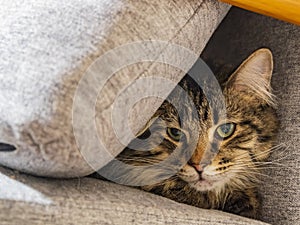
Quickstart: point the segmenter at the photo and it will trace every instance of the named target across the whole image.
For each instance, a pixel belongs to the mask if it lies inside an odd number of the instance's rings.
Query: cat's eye
[[[167,133],[169,136],[171,138],[175,141],[180,141],[181,138],[183,134],[182,131],[178,130],[180,129],[172,128],[167,128]]]
[[[216,135],[220,138],[222,139],[226,139],[233,135],[234,131],[235,133],[236,125],[233,123],[225,123],[227,124],[223,124],[218,127],[216,131]]]

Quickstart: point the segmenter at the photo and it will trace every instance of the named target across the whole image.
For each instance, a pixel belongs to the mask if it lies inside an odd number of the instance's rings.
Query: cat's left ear
[[[271,84],[271,80],[273,69],[273,58],[272,54],[270,50],[265,48],[263,48],[256,51],[247,58],[231,76],[225,85],[238,91],[245,90],[251,90],[255,92],[258,96],[270,103],[272,102]]]

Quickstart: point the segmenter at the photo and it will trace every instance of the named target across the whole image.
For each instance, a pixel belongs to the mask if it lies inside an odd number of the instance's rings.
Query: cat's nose
[[[192,164],[192,165],[197,171],[201,173],[202,171],[203,173],[203,167],[199,164]]]

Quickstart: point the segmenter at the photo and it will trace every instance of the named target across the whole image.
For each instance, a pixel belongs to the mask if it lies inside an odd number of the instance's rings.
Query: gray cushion
[[[38,178],[23,174],[19,174],[0,167],[0,175],[7,175],[6,179],[0,178],[1,187],[0,192],[0,199],[2,188],[14,191],[14,195],[20,198],[18,202],[10,200],[0,200],[0,218],[1,224],[91,224],[112,224],[116,225],[131,224],[150,224],[168,224],[189,225],[198,224],[205,225],[207,224],[220,225],[228,224],[233,225],[261,225],[266,224],[261,222],[229,214],[219,211],[209,210],[205,210],[174,202],[168,199],[128,187],[118,185],[92,178],[81,178],[69,180],[61,180]],[[9,177],[19,181],[31,187],[40,192],[39,194],[30,192],[20,185],[20,183],[6,182]],[[19,186],[18,191],[14,190],[13,185]]]
[[[87,111],[86,105],[90,104],[93,108],[95,99],[82,99],[78,121],[76,120],[79,136],[83,136],[87,143],[82,144],[74,138],[72,118],[73,100],[80,80],[88,69],[98,57],[119,46],[138,41],[165,41],[168,45],[177,44],[187,48],[197,56],[203,49],[213,32],[230,7],[215,0],[180,1],[164,0],[138,1],[134,0],[111,0],[107,1],[87,0],[77,0],[71,1],[51,0],[40,2],[33,0],[17,0],[13,1],[1,1],[0,14],[0,126],[0,142],[9,143],[17,147],[17,151],[10,153],[0,153],[0,164],[30,173],[39,175],[57,177],[72,177],[87,175],[93,171],[83,158],[76,145],[80,143],[80,150],[96,150],[95,143],[86,131],[91,132],[87,127],[88,121],[80,114]],[[99,94],[97,104],[96,125],[101,139],[109,148],[105,149],[113,156],[117,155],[124,147],[118,140],[112,127],[111,116],[111,106],[119,91],[136,79],[146,75],[161,75],[175,82],[182,78],[184,72],[167,65],[140,62],[119,70],[106,84],[104,91]],[[136,131],[142,126],[161,103],[163,99],[157,98],[150,102],[146,101],[137,104],[135,111],[141,118],[131,115],[134,120],[131,128]],[[96,81],[105,82],[105,75],[109,75],[109,70],[115,66],[114,61],[110,61],[94,73]],[[84,97],[97,93],[101,88],[91,81],[83,91]],[[108,162],[108,156],[97,155],[97,160],[103,165]],[[139,44],[143,47],[139,53],[153,53],[151,47]],[[129,60],[136,55],[132,47],[125,55]],[[164,55],[166,49],[162,47],[157,53],[156,57]],[[165,86],[164,90],[167,94],[174,86]],[[186,64],[190,68],[195,61],[189,60]],[[116,54],[116,58],[122,60],[124,56]],[[127,116],[124,112],[119,111],[120,116]],[[127,131],[122,125],[120,129]]]
[[[299,154],[300,142],[300,77],[300,27],[267,17],[236,8],[232,8],[224,21],[214,35],[209,43],[202,56],[216,73],[223,70],[219,79],[224,79],[223,75],[229,73],[235,67],[252,52],[257,49],[262,47],[266,47],[271,49],[274,55],[274,72],[272,84],[275,93],[278,98],[278,113],[281,124],[278,141],[283,146],[272,154],[270,161],[274,161],[266,171],[267,175],[264,179],[261,189],[263,200],[262,220],[274,224],[299,224],[300,218],[300,193],[299,172],[300,158]],[[228,64],[225,68],[223,64]]]

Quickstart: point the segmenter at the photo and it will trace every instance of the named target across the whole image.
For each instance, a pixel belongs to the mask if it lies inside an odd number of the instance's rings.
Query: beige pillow
[[[2,2],[0,10],[1,19],[0,24],[1,33],[0,50],[0,142],[14,145],[18,150],[11,152],[0,152],[0,164],[6,166],[37,175],[56,177],[75,177],[90,174],[93,170],[86,162],[77,147],[73,131],[74,127],[72,121],[74,97],[80,80],[94,62],[110,50],[123,45],[138,41],[163,41],[170,44],[176,44],[186,48],[196,55],[200,54],[213,32],[230,7],[215,0],[186,0],[178,1],[166,0],[138,1],[134,0],[88,1],[75,0],[69,2],[54,0],[39,2],[32,0],[25,1],[17,0]],[[111,107],[115,97],[126,85],[142,76],[157,74],[176,82],[182,78],[185,72],[171,66],[160,63],[153,67],[153,62],[143,62],[120,69],[108,82],[102,92],[98,95],[96,119],[101,138],[105,143],[111,156],[117,155],[125,145],[118,143],[111,123]],[[153,99],[139,104],[133,110],[131,127],[134,131],[138,130],[161,103],[163,99]],[[89,151],[92,146],[93,138],[88,136],[85,130],[79,128],[87,123],[84,116],[81,120],[79,112],[77,116],[76,128],[80,136],[87,136],[85,144],[80,145],[80,150]],[[102,165],[106,164],[110,157],[98,155],[93,157]],[[82,94],[89,95],[95,86],[90,80]],[[81,101],[80,104],[83,115],[86,111],[85,107],[92,102]],[[125,57],[135,56],[136,49],[132,49]],[[174,87],[166,86],[164,92],[168,93]],[[187,62],[185,66],[190,66],[194,63],[194,59]],[[103,82],[103,77],[99,74],[95,79]],[[110,66],[104,68],[100,67],[98,71],[102,72]],[[164,53],[165,49],[161,47],[159,55]],[[148,52],[154,51],[146,46]]]

